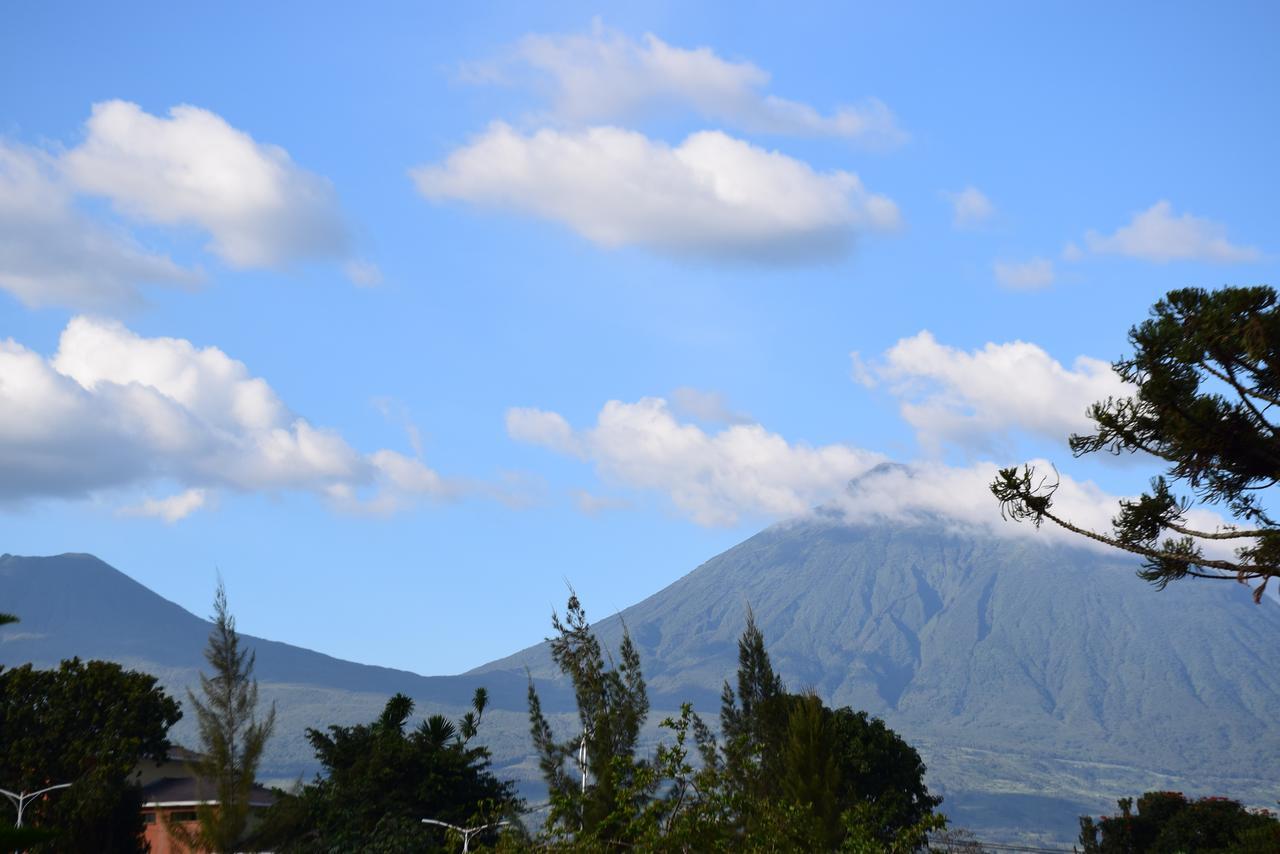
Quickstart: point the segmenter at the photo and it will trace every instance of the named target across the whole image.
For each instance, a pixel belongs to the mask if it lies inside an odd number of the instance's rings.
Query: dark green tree
[[[1132,797],[1118,801],[1120,815],[1102,817],[1095,822],[1091,817],[1081,817],[1080,843],[1085,854],[1142,854],[1158,852],[1218,852],[1234,854],[1266,854],[1280,850],[1280,823],[1271,812],[1248,810],[1235,800],[1213,796],[1190,801],[1180,792],[1147,792],[1138,799],[1136,812]]]
[[[161,690],[153,676],[126,670],[114,663],[70,659],[54,670],[38,670],[29,665],[0,672],[0,786],[15,791],[33,791],[59,783],[73,784],[27,807],[23,825],[55,832],[52,842],[30,845],[29,850],[127,852],[144,850],[139,788],[130,780],[135,768],[143,759],[163,760],[168,750],[167,731],[182,716],[178,704]]]
[[[1143,557],[1141,576],[1161,589],[1170,582],[1187,577],[1234,580],[1255,584],[1254,599],[1260,601],[1269,580],[1280,574],[1280,528],[1264,503],[1269,489],[1280,481],[1280,419],[1271,409],[1280,403],[1280,311],[1272,287],[1227,287],[1216,291],[1191,288],[1172,291],[1152,308],[1151,317],[1129,331],[1133,354],[1112,364],[1121,378],[1135,387],[1135,394],[1094,403],[1087,412],[1095,427],[1091,434],[1070,436],[1070,447],[1076,456],[1098,451],[1148,454],[1168,465],[1166,473],[1152,479],[1150,491],[1131,501],[1122,502],[1111,533],[1089,530],[1059,515],[1053,508],[1057,479],[1041,476],[1031,465],[1002,469],[991,486],[1005,517],[1040,525],[1045,519],[1075,533]],[[1194,501],[1225,509],[1231,523],[1210,531],[1193,528],[1187,518]],[[1233,559],[1206,556],[1205,542],[1226,540],[1237,546]],[[1175,495],[1175,484],[1183,484],[1190,495]]]
[[[229,613],[224,585],[219,579],[214,602],[213,626],[204,655],[212,670],[212,675],[200,674],[203,701],[188,690],[188,699],[197,716],[201,758],[191,765],[196,777],[209,785],[217,802],[198,805],[199,828],[194,834],[177,825],[171,826],[171,833],[189,847],[223,853],[237,851],[246,834],[250,811],[249,802],[259,761],[275,722],[274,704],[263,719],[257,718],[258,688],[253,672],[255,653],[241,647],[233,616]]]
[[[769,659],[762,634],[751,615],[740,642],[736,689],[726,683],[722,698],[723,747],[687,703],[679,716],[661,723],[675,739],[658,744],[651,757],[638,757],[637,737],[648,706],[637,653],[624,631],[619,667],[610,668],[575,596],[570,598],[566,619],[554,618],[553,655],[574,686],[582,731],[588,734],[587,786],[570,768],[582,747],[582,736],[557,741],[531,685],[530,703],[533,738],[551,794],[551,812],[542,841],[559,849],[592,851],[618,846],[657,851],[778,851],[785,850],[914,851],[924,846],[926,832],[942,828],[944,820],[933,812],[940,799],[929,796],[919,755],[879,720],[845,709],[829,710],[815,694],[787,694]],[[622,734],[593,748],[591,733]]]
[[[428,717],[415,728],[406,729],[415,704],[402,693],[391,697],[379,718],[370,724],[328,727],[327,733],[308,728],[307,735],[324,772],[301,791],[284,795],[266,814],[257,842],[282,852],[374,851],[381,852],[415,852],[443,847],[445,836],[441,829],[423,826],[422,818],[433,818],[461,826],[475,826],[513,817],[521,807],[512,783],[498,780],[490,770],[490,752],[474,744],[488,700],[484,688],[475,691],[472,710],[455,723],[440,714]],[[490,841],[499,834],[495,833],[472,843]]]

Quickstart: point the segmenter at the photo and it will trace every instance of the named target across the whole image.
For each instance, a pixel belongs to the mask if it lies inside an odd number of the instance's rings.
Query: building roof
[[[217,803],[216,788],[211,782],[190,777],[164,777],[142,787],[142,806],[146,808],[188,806],[194,806],[207,803]],[[277,797],[270,790],[255,784],[251,791],[249,803],[253,807],[268,807],[275,803]]]

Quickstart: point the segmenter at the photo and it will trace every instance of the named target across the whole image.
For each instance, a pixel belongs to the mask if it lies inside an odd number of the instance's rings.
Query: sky
[[[846,485],[886,461],[909,464],[911,475],[876,468],[846,510],[856,522],[931,513],[1007,536],[1035,535],[1004,521],[985,487],[996,467],[1038,458],[1058,464],[1064,508],[1098,527],[1155,472],[1140,459],[1072,459],[1064,443],[1091,401],[1127,392],[1108,365],[1127,352],[1126,332],[1171,288],[1276,282],[1280,227],[1274,150],[1280,13],[1269,3],[871,3],[421,4],[47,4],[11,4],[0,27],[0,551],[18,554],[92,553],[192,612],[207,615],[220,573],[240,630],[355,660],[432,674],[460,672],[543,639],[571,584],[597,618],[635,603],[762,528],[847,496]]]

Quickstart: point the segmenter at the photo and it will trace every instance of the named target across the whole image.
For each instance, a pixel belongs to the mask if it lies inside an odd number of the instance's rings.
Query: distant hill
[[[657,594],[596,626],[614,644],[625,621],[640,650],[657,720],[685,699],[714,716],[721,682],[732,674],[746,606],[753,608],[778,670],[791,688],[814,687],[831,703],[869,709],[922,749],[931,787],[945,796],[944,811],[987,837],[1070,841],[1078,813],[1113,810],[1115,797],[1155,788],[1231,795],[1257,805],[1274,804],[1280,793],[1280,671],[1268,661],[1280,632],[1280,609],[1270,602],[1255,607],[1235,584],[1182,583],[1159,594],[1134,577],[1131,563],[1089,550],[975,535],[935,524],[852,527],[821,516],[774,526],[714,558]],[[158,673],[173,687],[192,682],[209,625],[87,555],[51,558],[0,558],[0,602],[24,621],[0,630],[0,662],[51,662],[70,654],[108,658]],[[303,726],[371,719],[387,696],[398,689],[419,699],[423,710],[461,711],[475,686],[483,683],[495,697],[485,728],[499,766],[512,775],[533,778],[523,700],[527,672],[533,673],[551,711],[572,710],[543,644],[456,677],[429,677],[344,662],[284,644],[255,640],[264,695],[280,702],[281,726],[269,760],[274,776],[291,776],[309,768]]]
[[[97,558],[84,553],[48,557],[22,557],[0,555],[0,602],[22,621],[0,629],[0,665],[12,666],[29,662],[48,667],[73,656],[110,660],[157,675],[175,698],[185,700],[188,686],[198,690],[198,672],[207,667],[202,655],[212,624],[158,595]],[[263,777],[284,781],[302,775],[309,778],[317,769],[313,753],[303,737],[304,728],[373,720],[393,693],[402,692],[420,699],[423,712],[442,711],[458,715],[469,705],[475,687],[484,684],[497,707],[522,709],[528,688],[525,673],[480,677],[462,676],[426,677],[411,672],[349,662],[292,645],[244,635],[243,640],[255,651],[261,701],[278,705],[277,736],[268,744]],[[175,729],[174,738],[188,745],[195,744],[195,716],[187,714]],[[567,699],[557,686],[546,686],[554,698]]]

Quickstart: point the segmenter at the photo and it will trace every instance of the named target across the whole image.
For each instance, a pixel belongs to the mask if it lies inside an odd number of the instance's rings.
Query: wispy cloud
[[[996,280],[1004,287],[1015,290],[1040,290],[1049,286],[1055,281],[1055,270],[1051,260],[1040,257],[1021,262],[1007,261],[996,261],[993,265],[993,270]]]
[[[771,75],[751,62],[725,59],[709,47],[681,48],[648,33],[637,41],[596,21],[589,34],[531,34],[514,46],[503,60],[465,65],[463,78],[482,83],[505,83],[528,80],[530,74],[548,90],[556,118],[563,122],[585,124],[633,119],[656,110],[684,109],[730,128],[750,133],[841,137],[881,145],[897,145],[907,138],[890,110],[874,97],[824,113],[807,104],[766,93]]]
[[[1225,226],[1190,214],[1174,215],[1171,203],[1162,199],[1145,211],[1135,214],[1130,223],[1119,228],[1109,236],[1093,231],[1087,232],[1084,239],[1085,247],[1094,254],[1114,254],[1162,263],[1173,261],[1206,261],[1220,263],[1239,263],[1259,260],[1262,254],[1257,248],[1232,244],[1227,238]]]
[[[944,196],[952,205],[952,225],[958,229],[970,229],[975,228],[989,221],[995,214],[995,207],[985,194],[975,187],[969,186],[957,192],[944,192]]]

